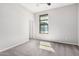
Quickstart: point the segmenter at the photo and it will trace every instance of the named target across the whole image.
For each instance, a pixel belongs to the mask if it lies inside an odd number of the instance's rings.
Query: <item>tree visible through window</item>
[[[40,15],[39,18],[39,22],[40,28],[39,26],[40,30],[40,33],[44,33],[44,34],[48,33],[48,14],[43,14],[45,15]]]

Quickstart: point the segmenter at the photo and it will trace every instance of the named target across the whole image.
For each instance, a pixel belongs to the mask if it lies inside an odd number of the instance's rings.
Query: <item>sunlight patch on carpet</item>
[[[55,50],[54,50],[49,42],[40,41],[40,49],[47,50],[48,51],[55,52]]]

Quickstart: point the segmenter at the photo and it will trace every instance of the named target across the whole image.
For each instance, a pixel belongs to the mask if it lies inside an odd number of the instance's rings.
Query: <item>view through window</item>
[[[47,34],[48,32],[48,14],[43,14],[45,15],[40,15],[39,19],[39,23],[40,27],[39,26],[40,30],[40,33]]]

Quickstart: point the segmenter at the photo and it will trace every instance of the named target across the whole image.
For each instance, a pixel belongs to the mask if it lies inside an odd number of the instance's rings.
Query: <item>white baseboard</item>
[[[19,43],[16,44],[6,48],[1,50],[0,51],[1,52],[8,50],[15,47],[25,43],[29,41],[28,39],[27,41],[26,41]]]
[[[44,41],[49,41],[61,43],[66,44],[76,45],[79,46],[78,44],[72,43],[65,42],[59,41],[55,41],[48,39],[50,40],[46,40]],[[43,39],[37,39],[40,40],[45,40]],[[34,39],[36,39],[35,37]]]

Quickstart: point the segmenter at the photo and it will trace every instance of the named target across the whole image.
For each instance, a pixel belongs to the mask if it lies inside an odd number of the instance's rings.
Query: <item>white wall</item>
[[[64,43],[73,44],[77,45],[78,44],[77,35],[77,5],[75,4],[67,6],[66,6],[59,8],[52,9],[47,11],[40,12],[35,14],[35,19],[36,17],[35,22],[35,29],[34,31],[35,33],[34,32],[35,36],[33,36],[34,38],[39,39],[48,40],[58,42]],[[44,14],[46,14],[46,12],[49,16],[49,33],[47,34],[39,34],[39,15]]]
[[[15,45],[21,44],[29,40],[29,20],[31,20],[33,15],[31,13],[30,14],[28,10],[23,8],[21,5],[17,4],[0,4],[0,51],[7,49],[10,47],[17,46]]]
[[[34,26],[34,15],[33,15],[31,20],[29,22],[29,38],[32,39],[33,38],[33,34]]]
[[[77,29],[78,33],[78,47],[79,45],[79,3],[78,6],[78,31]]]

